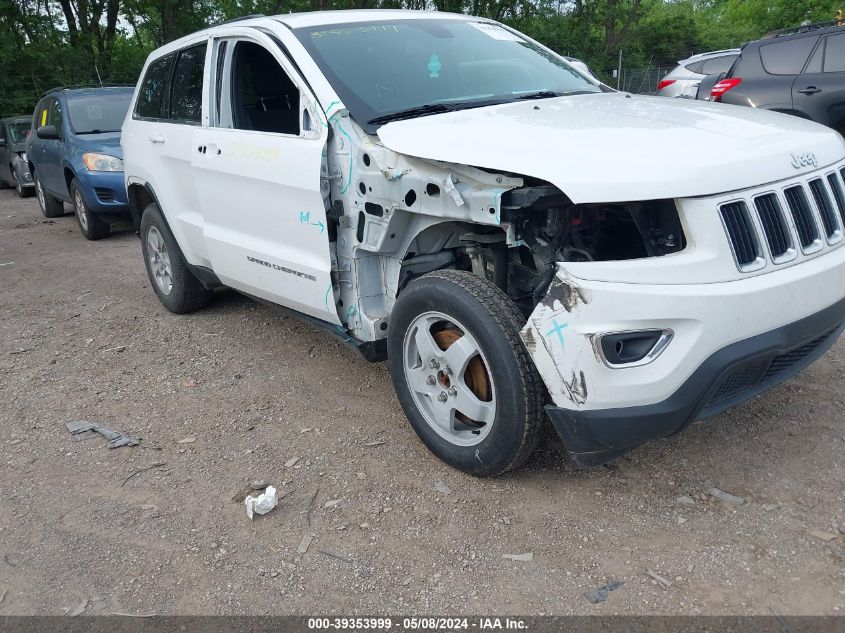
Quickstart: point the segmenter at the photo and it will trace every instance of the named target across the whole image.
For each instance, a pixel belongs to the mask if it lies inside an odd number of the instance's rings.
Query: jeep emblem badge
[[[791,154],[792,161],[791,164],[796,169],[809,166],[817,167],[818,163],[814,153],[805,153],[803,154]]]

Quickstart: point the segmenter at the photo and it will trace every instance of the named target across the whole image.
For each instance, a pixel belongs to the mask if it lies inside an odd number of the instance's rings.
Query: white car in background
[[[305,13],[243,19],[184,37],[151,53],[142,73],[122,132],[126,186],[152,289],[166,309],[182,314],[208,305],[215,287],[226,286],[293,313],[357,348],[370,360],[387,360],[400,404],[420,439],[447,464],[476,475],[497,475],[524,463],[541,439],[548,416],[576,464],[599,465],[651,439],[663,437],[761,393],[797,373],[829,349],[845,327],[845,139],[825,126],[767,111],[623,94],[586,77],[549,49],[506,26],[481,18],[432,12],[366,10]],[[337,380],[357,381],[355,365],[337,357]],[[309,390],[332,381],[315,375],[313,384],[275,384],[273,390]]]
[[[679,61],[677,66],[660,80],[657,86],[657,92],[658,96],[695,99],[700,81],[706,76],[728,71],[740,53],[740,49],[729,49],[695,55],[683,60]]]

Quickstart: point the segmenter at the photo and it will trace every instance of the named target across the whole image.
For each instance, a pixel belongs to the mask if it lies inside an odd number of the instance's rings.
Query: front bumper
[[[785,380],[815,360],[836,341],[845,318],[845,247],[839,247],[817,258],[772,272],[721,283],[669,284],[615,283],[574,278],[562,263],[546,298],[536,307],[521,335],[555,404],[546,410],[575,461],[582,465],[599,465],[648,440],[676,433],[695,420],[707,417],[745,400]],[[670,330],[675,336],[659,356],[646,364],[612,367],[605,363],[597,341],[602,333],[644,330]],[[669,256],[665,257],[667,276],[672,269]]]
[[[76,173],[82,194],[89,209],[93,212],[99,214],[122,215],[129,217],[129,208],[123,172],[90,172],[86,170],[81,170]]]
[[[25,161],[19,159],[15,161],[13,166],[18,183],[23,188],[34,187],[34,183],[31,174],[29,170],[28,165]]]
[[[731,344],[712,355],[667,399],[654,404],[634,407],[576,411],[550,405],[545,409],[572,458],[578,465],[586,467],[601,465],[650,440],[678,433],[697,420],[709,417],[756,396],[793,376],[822,356],[834,343],[845,328],[845,298],[823,311],[777,329]]]

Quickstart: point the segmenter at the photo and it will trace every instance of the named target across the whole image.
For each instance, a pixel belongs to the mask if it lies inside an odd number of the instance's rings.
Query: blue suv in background
[[[33,131],[27,142],[27,155],[40,208],[45,217],[52,218],[64,215],[64,202],[71,205],[82,233],[89,240],[101,239],[109,234],[112,221],[130,216],[124,180],[120,132],[133,92],[132,87],[100,87],[102,88],[55,89],[45,94],[39,102],[33,115]]]

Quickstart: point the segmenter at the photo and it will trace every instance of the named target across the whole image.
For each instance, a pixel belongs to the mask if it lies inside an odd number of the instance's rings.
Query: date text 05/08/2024
[[[375,631],[383,630],[418,631],[452,631],[475,630],[527,630],[527,625],[524,620],[513,618],[485,617],[472,618],[426,617],[407,617],[400,619],[380,617],[337,617],[309,618],[307,622],[308,629],[316,630]]]

